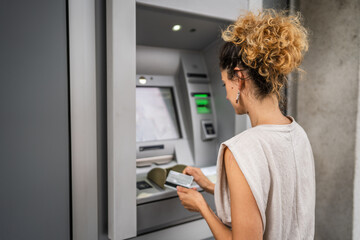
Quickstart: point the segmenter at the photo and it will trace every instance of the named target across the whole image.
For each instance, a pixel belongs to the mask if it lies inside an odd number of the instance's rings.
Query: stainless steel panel
[[[118,240],[136,236],[136,155],[135,148],[136,144],[135,133],[136,130],[135,107],[136,60],[135,17],[135,0],[124,1],[122,0],[107,0],[107,71],[108,137],[108,191],[109,237],[114,240]]]
[[[98,226],[97,163],[96,104],[95,39],[95,0],[69,0],[69,25],[70,93],[71,119],[71,145],[72,167],[72,193],[73,215],[73,240],[94,240],[98,238]]]
[[[137,223],[138,227],[137,230],[138,234],[142,234],[148,232],[175,225],[202,218],[200,214],[195,212],[191,212],[185,209],[177,196],[159,201],[156,201],[144,204],[137,205]],[[203,191],[202,194],[209,205],[213,209],[215,209],[214,196]]]

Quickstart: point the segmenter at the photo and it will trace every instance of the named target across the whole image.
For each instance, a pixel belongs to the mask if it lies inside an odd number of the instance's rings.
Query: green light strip
[[[212,113],[211,112],[210,108],[206,107],[197,107],[197,112],[200,114]]]
[[[201,105],[208,105],[209,104],[209,100],[207,99],[196,99],[196,103],[198,106]]]
[[[206,98],[210,96],[207,94],[194,94],[193,96],[196,98]]]

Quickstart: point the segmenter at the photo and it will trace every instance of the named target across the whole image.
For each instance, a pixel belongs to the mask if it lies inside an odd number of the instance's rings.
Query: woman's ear
[[[243,91],[245,88],[246,82],[245,80],[246,78],[243,72],[239,70],[240,71],[236,71],[237,80],[238,84],[236,85],[238,85],[238,89],[239,91]]]
[[[244,91],[246,82],[244,79],[245,78],[239,78],[238,85],[238,90],[240,91]]]
[[[245,78],[245,77],[242,71],[238,70],[235,72],[235,74],[239,80],[244,80]]]
[[[235,73],[235,75],[237,79],[238,90],[241,91],[245,89],[245,80],[246,78],[243,71],[241,71],[239,67],[235,67],[234,69]]]

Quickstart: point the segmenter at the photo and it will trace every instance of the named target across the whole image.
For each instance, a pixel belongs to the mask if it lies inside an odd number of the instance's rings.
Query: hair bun
[[[258,70],[259,74],[265,78],[267,82],[272,82],[274,89],[277,93],[284,83],[279,82],[279,77],[284,76],[297,69],[301,63],[304,54],[308,48],[308,34],[306,29],[302,26],[300,13],[288,16],[286,11],[276,11],[271,9],[265,10],[256,15],[249,11],[244,15],[239,17],[236,22],[227,27],[223,32],[222,37],[227,42],[231,42],[240,47],[241,51],[237,54],[248,67]]]

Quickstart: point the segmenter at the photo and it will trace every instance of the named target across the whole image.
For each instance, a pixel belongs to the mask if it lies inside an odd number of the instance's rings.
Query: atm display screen
[[[174,100],[171,87],[136,87],[136,141],[139,142],[177,139],[181,138]]]

